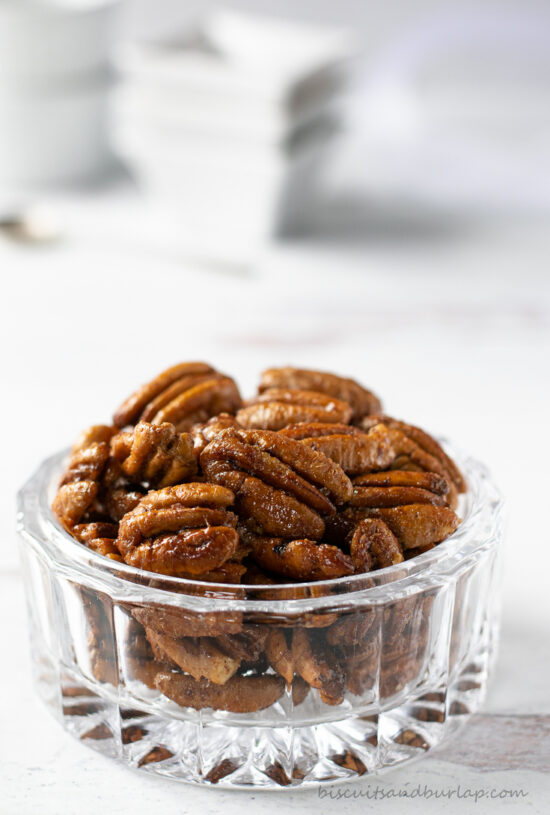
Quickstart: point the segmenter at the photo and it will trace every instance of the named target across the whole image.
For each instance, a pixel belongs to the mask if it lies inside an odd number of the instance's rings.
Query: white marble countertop
[[[309,240],[271,249],[254,274],[228,275],[145,250],[137,237],[126,242],[82,236],[39,251],[0,242],[1,306],[3,466],[0,470],[0,523],[2,554],[0,565],[0,618],[6,656],[0,678],[3,703],[0,766],[0,812],[9,815],[116,812],[235,813],[252,802],[272,812],[282,804],[277,794],[201,790],[134,774],[74,742],[47,714],[33,694],[29,675],[23,597],[13,528],[15,490],[44,456],[69,443],[84,425],[103,420],[135,383],[182,358],[205,358],[236,374],[245,391],[251,391],[261,367],[289,363],[348,372],[382,394],[388,411],[445,434],[489,464],[509,504],[502,643],[497,669],[484,708],[454,742],[418,763],[378,779],[371,777],[348,787],[335,787],[325,799],[315,790],[285,793],[284,804],[294,813],[318,807],[319,812],[402,811],[418,812],[547,812],[550,808],[550,635],[550,597],[545,576],[550,568],[550,543],[547,525],[549,435],[550,283],[548,271],[550,236],[547,225],[473,228],[467,234],[415,237],[396,234],[388,241]],[[482,797],[474,807],[466,797],[396,798],[419,785],[430,790],[522,790],[515,799]]]

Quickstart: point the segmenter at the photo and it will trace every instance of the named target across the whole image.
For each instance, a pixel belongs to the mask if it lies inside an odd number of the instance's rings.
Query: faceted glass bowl
[[[469,488],[458,511],[464,522],[448,540],[414,559],[370,573],[321,582],[266,586],[223,585],[150,574],[100,556],[73,540],[56,522],[49,507],[63,469],[65,453],[47,460],[19,493],[18,527],[29,615],[33,669],[37,691],[58,720],[78,739],[130,767],[193,783],[246,788],[294,787],[350,779],[396,766],[425,754],[456,729],[480,705],[495,652],[498,628],[499,562],[503,504],[483,465],[454,455],[465,474]],[[301,668],[289,684],[270,667],[265,651]],[[154,652],[146,636],[144,625],[153,631]],[[211,677],[195,681],[190,673]]]

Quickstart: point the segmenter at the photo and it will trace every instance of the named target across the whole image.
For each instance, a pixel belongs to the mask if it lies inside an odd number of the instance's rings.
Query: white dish
[[[62,0],[3,0],[0,4],[0,88],[15,89],[33,87],[45,87],[60,81],[69,82],[78,81],[83,76],[102,71],[107,64],[112,46],[115,17],[120,0],[77,0],[69,3]]]

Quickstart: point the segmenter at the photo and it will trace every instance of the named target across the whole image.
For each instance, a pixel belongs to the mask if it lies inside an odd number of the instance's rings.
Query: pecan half
[[[233,502],[234,497],[231,491],[217,485],[197,483],[190,483],[148,492],[135,509],[125,515],[120,523],[117,541],[117,547],[128,564],[151,571],[175,575],[183,573],[196,576],[218,568],[236,552],[239,541],[235,528],[237,517],[225,508]]]
[[[415,462],[425,469],[440,473],[449,478],[459,492],[465,492],[467,487],[464,477],[455,463],[445,452],[437,441],[422,429],[385,415],[379,415],[366,417],[362,422],[362,427],[368,429],[377,423],[384,423],[388,428],[397,430],[401,432],[427,454],[438,461],[441,469],[436,469],[430,466],[424,467],[420,461]],[[407,450],[402,451],[408,455]]]
[[[163,487],[181,483],[196,474],[197,468],[192,435],[185,433],[178,433],[172,424],[164,423],[156,425],[141,420],[131,431],[119,432],[111,441],[111,452],[113,457],[119,464],[123,474],[134,481],[145,482],[154,487]]]
[[[235,430],[229,429],[219,434],[203,452],[200,461],[206,476],[215,476],[218,472],[237,468],[258,478],[276,488],[284,490],[321,513],[332,513],[335,507],[325,494],[326,492],[336,502],[346,502],[352,494],[352,484],[339,466],[326,456],[272,431],[248,430]]]
[[[273,388],[265,391],[249,402],[247,406],[238,411],[237,420],[243,427],[263,429],[278,430],[298,422],[310,422],[345,423],[349,421],[352,415],[352,410],[348,403],[315,391],[297,390]]]
[[[296,672],[311,686],[319,690],[321,700],[330,705],[340,704],[343,699],[345,684],[345,675],[340,667],[321,641],[314,642],[314,636],[311,632],[301,628],[296,628],[293,633],[291,650]]]
[[[280,431],[282,435],[298,440],[312,449],[322,452],[341,467],[350,476],[388,468],[393,462],[395,455],[387,429],[381,424],[365,432],[351,425],[318,423],[303,423],[290,426]]]
[[[352,407],[354,419],[358,419],[366,415],[379,412],[381,408],[381,403],[377,397],[354,380],[324,372],[286,367],[265,370],[261,376],[260,392],[273,388],[285,388],[316,391],[326,394],[346,402]]]
[[[268,675],[247,677],[243,676],[234,676],[222,685],[213,684],[204,679],[197,681],[193,677],[180,674],[161,673],[156,674],[155,684],[159,691],[182,707],[190,707],[196,709],[211,708],[215,710],[224,710],[237,713],[247,713],[265,709],[275,703],[284,694],[285,684],[283,677]]]
[[[233,380],[218,373],[209,364],[198,362],[180,364],[166,370],[150,382],[140,388],[119,407],[114,416],[114,424],[120,428],[136,423],[140,419],[156,424],[168,421],[175,425],[178,431],[187,430],[193,423],[205,421],[212,416],[225,411],[233,412],[241,405],[240,395]]]
[[[178,667],[198,680],[204,678],[218,685],[223,685],[237,672],[241,660],[233,658],[222,651],[217,647],[214,641],[208,638],[183,638],[177,639],[150,629],[146,628],[146,635],[156,657],[162,661],[174,663]]]
[[[322,580],[345,576],[354,573],[354,564],[352,559],[336,546],[329,545],[306,539],[287,541],[280,538],[256,537],[252,544],[252,556],[258,565],[266,570],[298,581],[317,580]]]
[[[66,470],[60,482],[60,486],[52,504],[53,512],[64,527],[69,531],[82,520],[97,496],[99,489],[98,483],[109,457],[109,445],[108,440],[113,433],[113,429],[103,425],[98,425],[90,428],[82,434],[73,448],[68,463]]]
[[[384,521],[398,541],[405,554],[405,550],[421,548],[441,542],[451,535],[459,525],[460,520],[453,510],[447,507],[441,507],[430,504],[410,504],[388,508],[365,508],[351,507],[345,510],[336,517],[327,522],[327,538],[338,543],[343,543],[350,537],[359,522],[368,518],[377,518]]]
[[[361,521],[357,526],[353,534],[350,545],[350,554],[356,572],[367,572],[373,569],[382,568],[402,562],[404,558],[398,540],[383,520],[376,518],[368,518]]]

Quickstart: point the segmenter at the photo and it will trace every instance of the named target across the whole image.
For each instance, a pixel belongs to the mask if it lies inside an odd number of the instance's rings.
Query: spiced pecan
[[[162,487],[174,485],[188,480],[197,473],[197,467],[192,436],[188,433],[178,433],[173,425],[168,422],[156,425],[141,420],[131,431],[119,432],[111,441],[111,453],[115,461],[119,463],[122,473],[133,481],[146,482],[153,487]]]
[[[288,688],[292,682],[295,674],[295,666],[291,648],[284,630],[280,628],[274,628],[268,635],[265,645],[265,651],[269,663],[274,670],[285,679]]]
[[[118,525],[107,522],[92,522],[94,523],[79,524],[74,527],[72,531],[74,536],[92,550],[113,560],[122,561],[122,558],[115,544],[115,542],[118,532]]]
[[[117,547],[128,564],[160,573],[177,575],[182,573],[200,575],[217,568],[231,558],[238,548],[238,535],[234,528],[238,518],[226,508],[235,500],[232,492],[216,484],[189,483],[149,492],[132,511],[126,514],[120,522]]]
[[[315,641],[313,633],[302,628],[296,628],[293,633],[291,650],[296,672],[311,686],[319,690],[321,700],[330,705],[340,704],[343,699],[345,684],[345,676],[340,666],[335,662],[334,655],[319,640]]]
[[[293,580],[322,580],[345,576],[354,573],[354,564],[352,559],[336,546],[329,545],[306,539],[289,541],[278,538],[256,537],[252,545],[252,556],[260,567],[276,574],[282,575]]]
[[[213,417],[206,422],[195,424],[190,429],[190,433],[193,439],[194,444],[195,454],[198,458],[206,446],[223,430],[230,428],[239,428],[240,426],[236,418],[228,413],[222,413]]]
[[[182,674],[161,673],[155,676],[155,685],[163,694],[183,707],[189,707],[199,710],[207,708],[238,713],[247,713],[265,709],[275,703],[284,694],[285,684],[283,677],[268,675],[247,677],[243,676],[234,676],[222,685],[217,685],[204,679],[197,681],[193,677]]]
[[[298,422],[346,423],[351,419],[352,409],[348,403],[315,391],[297,390],[276,388],[266,390],[248,402],[247,406],[238,411],[237,420],[243,427],[262,429],[278,430]]]
[[[109,457],[109,445],[108,440],[113,432],[112,428],[102,425],[98,425],[90,428],[81,435],[72,450],[65,472],[62,477],[58,491],[52,504],[52,509],[60,522],[69,531],[84,518],[85,514],[92,505],[99,491],[98,483]]]
[[[388,526],[379,518],[367,518],[359,522],[353,534],[350,545],[350,554],[356,572],[367,572],[375,569],[393,565],[403,561],[402,549],[397,539]]]
[[[188,430],[195,423],[205,421],[211,417],[225,411],[233,412],[240,407],[241,399],[237,387],[232,379],[216,372],[211,366],[200,362],[195,363],[182,363],[163,372],[150,382],[140,388],[119,407],[114,416],[114,424],[120,428],[133,424],[141,419],[155,424],[169,422],[175,425],[178,431]]]
[[[439,462],[441,469],[433,469],[429,466],[425,468],[420,461],[416,462],[425,469],[431,469],[435,472],[439,472],[449,478],[459,492],[464,492],[467,487],[464,477],[455,463],[445,452],[439,443],[431,436],[420,428],[382,414],[378,414],[363,419],[361,426],[368,429],[377,423],[383,423],[389,428],[397,430],[402,433],[428,455]]]
[[[239,667],[241,660],[233,658],[219,649],[214,641],[209,638],[174,638],[146,627],[146,635],[156,657],[162,661],[174,663],[178,667],[198,680],[204,678],[215,684],[223,685],[235,674]]]
[[[298,440],[313,449],[323,453],[335,462],[349,475],[356,475],[373,471],[385,470],[391,465],[395,457],[389,433],[383,425],[376,426],[365,432],[356,427],[342,424],[329,424],[316,422],[292,425],[280,431],[282,435]]]
[[[260,392],[274,388],[285,388],[316,391],[326,394],[346,402],[352,407],[354,419],[358,419],[366,415],[379,412],[381,408],[381,403],[375,395],[360,385],[355,380],[324,372],[286,367],[265,370],[261,376]]]
[[[411,504],[387,508],[365,508],[351,507],[345,510],[327,523],[327,536],[332,541],[342,543],[351,535],[359,522],[367,518],[379,518],[386,524],[397,539],[403,550],[414,549],[441,542],[451,535],[459,525],[460,520],[453,510],[447,507],[440,507],[429,504]]]
[[[351,496],[351,482],[339,467],[327,457],[273,431],[245,430],[228,429],[220,433],[202,452],[200,462],[205,475],[212,481],[229,487],[235,492],[237,509],[241,517],[252,518],[267,535],[298,538],[302,536],[317,539],[323,535],[324,525],[320,516],[334,512],[336,507],[327,494],[335,501],[344,501]]]

